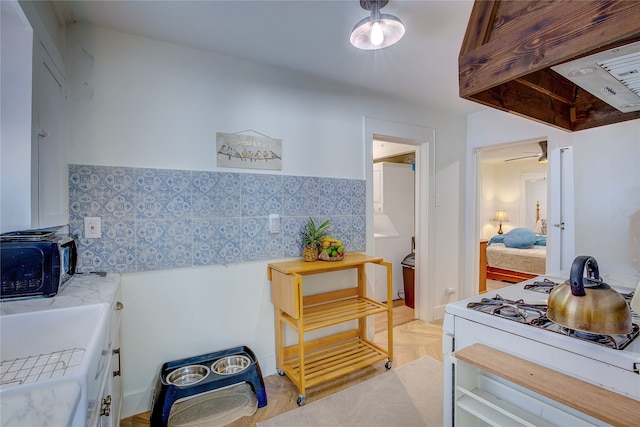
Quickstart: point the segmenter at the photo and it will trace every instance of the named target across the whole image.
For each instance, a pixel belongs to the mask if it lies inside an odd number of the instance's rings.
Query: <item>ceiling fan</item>
[[[546,163],[547,161],[547,140],[538,142],[539,146],[540,146],[541,152],[532,155],[520,157],[512,158],[504,160],[506,162],[523,159],[530,158],[538,157],[538,162],[541,163]]]

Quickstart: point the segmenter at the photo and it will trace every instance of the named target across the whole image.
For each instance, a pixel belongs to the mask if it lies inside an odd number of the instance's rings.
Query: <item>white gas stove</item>
[[[569,277],[541,276],[534,279],[447,305],[445,311],[443,345],[445,360],[445,426],[469,424],[470,415],[464,411],[456,410],[456,386],[461,380],[461,373],[457,373],[454,352],[473,344],[480,343],[520,358],[579,379],[638,401],[640,411],[640,317],[632,312],[633,331],[627,335],[599,336],[568,330],[546,319],[546,309],[550,288],[563,282]],[[509,388],[504,390],[505,396],[498,396],[525,411],[536,413],[551,425],[607,425],[559,404],[560,409],[547,407],[550,402],[535,406],[526,390],[513,391]],[[626,277],[606,277],[604,281],[630,301],[639,278]],[[499,378],[491,376],[490,380],[500,382]],[[481,413],[471,417],[483,418]]]

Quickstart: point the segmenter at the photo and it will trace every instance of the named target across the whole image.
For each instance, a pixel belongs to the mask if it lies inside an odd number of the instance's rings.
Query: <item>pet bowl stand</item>
[[[168,425],[171,408],[176,401],[184,399],[243,382],[249,383],[255,392],[259,408],[267,406],[267,397],[263,379],[259,365],[254,353],[247,346],[241,346],[224,350],[164,363],[159,374],[154,392],[150,422],[151,427],[164,427]],[[192,365],[204,365],[210,368],[210,372],[202,379],[190,385],[176,385],[168,381],[167,377],[175,370]],[[214,363],[223,358],[236,355],[245,356],[251,361],[244,369],[238,372],[220,374],[211,369]]]

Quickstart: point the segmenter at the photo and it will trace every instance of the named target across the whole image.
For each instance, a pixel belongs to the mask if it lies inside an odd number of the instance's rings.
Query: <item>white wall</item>
[[[630,216],[640,209],[640,120],[626,122],[575,133],[573,148],[574,156],[576,243],[576,255],[591,255],[595,257],[604,277],[612,273],[640,275],[631,265],[629,252],[630,242]]]
[[[501,209],[496,207],[499,189],[498,182],[496,178],[496,170],[494,166],[489,164],[481,163],[480,168],[478,188],[481,193],[478,197],[479,198],[478,213],[481,224],[478,231],[481,239],[488,239],[497,233],[498,229],[498,224],[492,221],[495,214],[496,209]]]
[[[442,112],[427,110],[381,98],[279,69],[95,27],[74,24],[67,35],[69,46],[80,46],[95,60],[85,82],[94,94],[83,100],[70,100],[70,163],[81,164],[203,170],[215,170],[215,132],[236,132],[251,129],[282,140],[283,163],[281,172],[264,172],[340,178],[371,179],[371,141],[365,141],[363,130],[364,117],[374,117],[399,123],[411,123],[436,129],[435,160],[430,173],[436,193],[441,195],[433,220],[433,236],[436,248],[425,262],[432,283],[433,305],[441,304],[447,287],[462,288],[462,217],[460,213],[464,190],[465,119]],[[265,261],[245,264],[122,275],[123,323],[124,417],[148,410],[155,377],[162,362],[241,344],[249,346],[257,352],[264,375],[274,374],[274,326]],[[374,252],[372,209],[369,205],[367,253]],[[86,65],[86,59],[69,57],[67,67]],[[70,55],[80,50],[69,48]]]
[[[486,240],[497,233],[499,226],[498,222],[492,220],[497,209],[506,210],[509,220],[503,224],[502,228],[504,233],[516,227],[526,227],[521,221],[525,219],[522,211],[523,185],[523,176],[527,174],[545,174],[546,166],[535,159],[527,159],[517,161],[500,163],[500,164],[481,163],[482,188],[481,201],[482,210],[481,219],[483,224],[480,230],[480,237]],[[528,207],[535,210],[535,205]]]
[[[436,171],[433,177],[434,187],[435,221],[429,225],[434,229],[433,239],[430,243],[430,258],[427,266],[433,286],[433,297],[436,307],[432,318],[426,319],[430,321],[444,317],[445,304],[456,301],[463,295],[466,241],[463,224],[465,219],[465,185],[467,173],[465,158],[465,145],[457,143],[459,137],[466,138],[466,128],[463,124],[460,128],[442,127],[436,127],[436,152],[435,157]],[[420,259],[415,262],[424,262]],[[441,125],[449,123],[444,121]],[[421,244],[416,242],[417,247]],[[453,293],[449,292],[453,288]]]
[[[467,183],[466,204],[468,208],[466,215],[466,235],[469,242],[475,242],[474,237],[480,235],[474,224],[475,215],[473,154],[476,148],[508,142],[525,140],[530,138],[547,137],[549,151],[565,146],[572,146],[574,151],[575,227],[575,254],[594,255],[605,278],[609,274],[623,274],[640,275],[629,263],[629,216],[640,209],[640,119],[578,132],[570,133],[496,110],[485,110],[468,116],[467,135],[467,156],[469,172]],[[465,292],[468,297],[475,294],[473,277],[477,277],[477,245],[469,244],[467,250],[465,276],[471,279],[466,281]]]

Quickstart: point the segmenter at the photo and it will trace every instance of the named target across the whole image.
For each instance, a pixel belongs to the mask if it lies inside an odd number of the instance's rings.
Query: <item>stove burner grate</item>
[[[564,327],[560,328],[559,332],[571,337],[590,342],[618,350],[622,350],[628,344],[640,334],[640,327],[636,324],[632,324],[632,330],[629,334],[611,335],[606,335],[598,334],[576,330]]]
[[[559,284],[546,278],[542,281],[536,281],[530,284],[524,285],[524,290],[528,290],[538,292],[549,294],[552,290],[552,289]]]
[[[562,326],[548,319],[546,315],[547,308],[547,304],[526,304],[523,299],[514,301],[506,299],[497,294],[492,298],[482,298],[480,301],[468,303],[467,308],[504,318],[509,320],[531,325],[535,327],[564,335],[573,338],[603,346],[611,349],[622,350],[631,342],[640,335],[640,328],[637,323],[633,323],[633,329],[629,334],[603,335],[573,330]],[[633,320],[637,319],[636,315]]]
[[[479,311],[516,321],[522,323],[529,323],[534,319],[544,316],[546,312],[546,305],[541,305],[527,304],[521,299],[514,301],[508,300],[497,294],[494,298],[483,298],[478,302],[472,302],[466,307]]]

